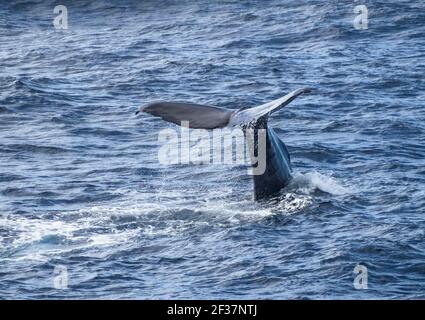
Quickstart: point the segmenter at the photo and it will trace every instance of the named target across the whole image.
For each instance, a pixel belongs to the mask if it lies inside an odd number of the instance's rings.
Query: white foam
[[[285,213],[289,215],[297,212],[309,206],[313,201],[311,196],[293,193],[287,193],[280,197],[280,198],[278,203],[275,209],[279,209]]]
[[[352,189],[344,186],[331,176],[325,175],[315,171],[311,172],[305,173],[298,173],[294,174],[294,178],[290,186],[299,190],[309,194],[317,189],[330,194],[335,195],[342,195],[352,193]]]
[[[0,225],[6,228],[10,229],[19,234],[19,236],[13,240],[12,245],[18,246],[39,241],[46,237],[51,235],[58,236],[68,237],[79,228],[78,224],[76,222],[72,223],[68,223],[63,221],[57,220],[31,219],[23,216],[0,216]]]
[[[7,258],[16,259],[47,260],[49,256],[83,248],[114,247],[114,250],[120,250],[139,241],[140,237],[165,236],[175,236],[193,228],[202,228],[209,225],[235,225],[252,221],[257,221],[278,214],[290,215],[296,213],[309,206],[314,200],[313,192],[317,189],[333,195],[343,195],[351,192],[351,189],[342,185],[333,177],[316,172],[296,173],[293,180],[278,199],[269,203],[256,203],[248,196],[244,199],[232,199],[228,196],[233,192],[232,187],[207,194],[203,201],[191,198],[187,199],[185,190],[167,191],[165,198],[160,191],[148,194],[129,190],[118,190],[127,196],[112,205],[88,207],[77,211],[59,212],[39,215],[37,219],[16,215],[8,215],[0,216],[0,225],[10,231],[14,241],[8,243],[4,241],[0,242],[0,253],[6,253]],[[131,223],[136,223],[136,227],[126,228],[124,224],[128,222],[128,216]],[[190,214],[182,214],[183,210],[188,210]],[[95,255],[97,250],[92,250]]]

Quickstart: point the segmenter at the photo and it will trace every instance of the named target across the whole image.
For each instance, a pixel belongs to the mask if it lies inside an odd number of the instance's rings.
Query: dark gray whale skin
[[[266,165],[264,173],[260,175],[253,175],[254,193],[254,200],[258,201],[269,198],[279,193],[281,189],[288,185],[288,184],[292,178],[291,174],[292,170],[290,160],[290,156],[287,148],[283,141],[279,138],[272,128],[267,126],[268,117],[261,117],[257,122],[253,124],[254,129],[266,129]],[[258,148],[255,144],[259,143],[257,138],[254,142],[254,151],[256,155]]]
[[[271,113],[278,110],[289,103],[298,96],[311,90],[307,89],[299,89],[281,98],[266,104],[252,108],[245,108],[234,111],[229,109],[183,102],[169,102],[161,101],[150,103],[142,107],[136,114],[143,112],[159,117],[166,121],[180,125],[182,121],[188,121],[189,128],[198,128],[209,129],[222,128],[231,125],[237,125],[243,129],[245,133],[249,129],[253,129],[255,133],[260,129],[266,129],[266,165],[263,174],[253,175],[254,195],[254,200],[258,201],[269,198],[274,196],[292,180],[291,171],[290,156],[286,145],[281,141],[272,128],[268,127],[268,118]],[[258,140],[256,137],[253,144],[248,146],[255,155],[257,155],[258,145]]]

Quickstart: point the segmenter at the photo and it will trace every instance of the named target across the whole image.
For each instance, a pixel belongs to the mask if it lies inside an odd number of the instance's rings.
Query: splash
[[[305,208],[312,204],[313,200],[311,196],[293,193],[286,193],[279,197],[279,201],[274,208],[287,215],[290,215],[300,211]]]
[[[323,191],[332,195],[343,195],[352,193],[353,190],[343,185],[332,176],[325,175],[315,171],[311,172],[305,173],[298,173],[294,174],[294,178],[289,187],[290,190],[294,189],[302,192],[303,193],[310,194],[317,190]]]
[[[52,254],[63,253],[76,249],[114,248],[117,250],[133,243],[159,236],[175,237],[195,229],[202,230],[206,227],[214,226],[227,228],[236,225],[255,222],[274,215],[291,215],[297,213],[314,203],[314,191],[319,190],[334,195],[343,195],[352,192],[334,178],[317,172],[296,173],[291,184],[283,190],[281,196],[264,203],[258,203],[251,200],[249,196],[245,198],[232,198],[232,188],[208,192],[196,198],[191,197],[187,198],[185,190],[176,190],[172,193],[167,191],[167,197],[164,197],[164,190],[159,189],[149,194],[126,190],[118,190],[127,196],[115,203],[85,208],[75,211],[68,211],[44,214],[35,219],[23,216],[0,216],[0,224],[13,235],[9,240],[2,239],[0,254],[16,259],[47,260]],[[96,254],[94,250],[91,254]]]

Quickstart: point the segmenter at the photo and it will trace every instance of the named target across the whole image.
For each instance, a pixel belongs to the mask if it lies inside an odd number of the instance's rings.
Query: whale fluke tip
[[[135,113],[135,115],[139,115],[142,111],[143,113],[146,106],[142,106],[142,107],[138,109]]]
[[[299,94],[300,93],[312,93],[310,92],[314,91],[314,89],[309,87],[304,87],[306,88],[302,88],[297,90]]]

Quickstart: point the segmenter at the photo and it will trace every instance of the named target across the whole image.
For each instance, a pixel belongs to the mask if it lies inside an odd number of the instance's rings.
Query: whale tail
[[[228,109],[205,105],[195,104],[191,103],[158,101],[156,102],[150,103],[140,109],[136,114],[143,112],[159,117],[166,121],[179,125],[183,122],[187,122],[190,128],[199,129],[210,129],[221,128],[227,126],[232,115],[233,111]]]
[[[261,174],[253,175],[254,193],[254,199],[259,200],[267,198],[275,194],[288,184],[291,179],[291,169],[289,153],[285,145],[268,125],[268,116],[272,113],[282,108],[288,104],[301,94],[309,92],[309,89],[298,89],[280,98],[265,104],[256,107],[248,108],[243,108],[235,111],[229,109],[189,103],[173,102],[157,102],[151,103],[143,107],[136,113],[143,112],[159,117],[166,121],[181,125],[186,125],[190,128],[201,129],[211,129],[220,128],[228,126],[239,126],[244,129],[265,129],[266,133],[265,146],[265,166],[260,167],[264,169]],[[253,141],[255,143],[247,145],[251,150],[250,154],[258,154],[258,139]],[[253,167],[261,163],[256,163],[251,159]],[[184,121],[188,123],[183,124]]]
[[[279,110],[288,104],[301,94],[310,92],[309,88],[302,88],[294,91],[280,98],[259,106],[243,108],[235,111],[230,109],[212,106],[189,103],[181,102],[171,102],[161,101],[150,103],[139,109],[136,113],[144,112],[161,118],[166,121],[179,125],[183,122],[188,122],[189,128],[200,129],[212,129],[225,127],[229,125],[233,126],[253,123],[261,118]]]
[[[235,112],[232,116],[229,122],[230,125],[239,125],[247,123],[251,123],[257,121],[262,117],[267,116],[281,109],[287,105],[291,102],[297,97],[302,94],[311,92],[310,88],[302,88],[291,92],[288,94],[280,98],[264,104],[259,106],[248,108],[243,108]]]

